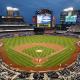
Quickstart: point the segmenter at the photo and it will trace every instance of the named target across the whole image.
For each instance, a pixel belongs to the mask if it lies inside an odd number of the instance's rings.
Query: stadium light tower
[[[72,7],[68,7],[70,8],[66,8],[62,11],[67,11],[65,12],[69,11],[73,11],[75,9]]]
[[[14,16],[19,16],[20,15],[19,10],[18,8],[13,8],[14,12]]]
[[[7,15],[9,16],[13,16],[13,11],[14,13],[13,7],[9,6],[6,7],[7,11]]]
[[[6,8],[7,10],[11,10],[14,9],[10,6],[7,6]]]
[[[17,8],[13,8],[14,11],[19,11],[19,9]]]
[[[19,10],[20,9],[16,8],[10,6],[8,6],[6,7],[7,11],[7,15],[10,16],[15,16],[13,15],[18,16],[19,16]]]
[[[13,8],[14,10],[14,16],[20,16],[19,9],[17,8]]]
[[[67,12],[68,12],[68,16],[71,16],[73,11],[74,11],[74,8],[72,7],[68,7],[70,8],[66,8],[62,11]]]

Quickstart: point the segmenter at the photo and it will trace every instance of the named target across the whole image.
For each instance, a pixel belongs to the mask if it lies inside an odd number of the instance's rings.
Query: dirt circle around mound
[[[2,58],[4,62],[10,66],[11,67],[15,68],[15,69],[19,69],[19,70],[26,70],[26,71],[49,71],[49,70],[58,70],[58,69],[61,69],[66,67],[72,64],[76,59],[78,54],[79,54],[80,51],[80,47],[77,44],[75,45],[76,46],[76,49],[71,57],[72,57],[60,66],[60,65],[52,66],[52,67],[45,68],[45,67],[40,67],[38,68],[38,67],[24,67],[24,66],[22,66],[15,63],[8,56],[4,48],[4,46],[0,47],[0,58]],[[55,50],[61,50],[61,49],[64,49],[64,47],[63,46],[61,47],[61,45],[58,46],[58,45],[56,45],[54,44],[52,47],[49,43],[42,43],[40,44],[40,47],[41,45],[45,44],[46,46],[45,47],[48,46],[48,48],[53,48],[54,45]],[[26,48],[26,45],[27,45],[27,48],[29,48],[32,47],[32,45],[28,45],[29,44],[21,45],[21,46],[17,46],[14,49],[16,50],[19,50],[20,51],[20,50],[23,50],[23,49]],[[39,43],[33,43],[33,46],[34,46],[34,44],[36,45],[39,45]],[[22,48],[24,46],[24,48]],[[56,48],[55,46],[57,46]],[[67,64],[67,66],[65,64]],[[50,47],[49,46],[50,46]],[[21,48],[21,49],[20,48]],[[59,49],[58,49],[59,48]]]

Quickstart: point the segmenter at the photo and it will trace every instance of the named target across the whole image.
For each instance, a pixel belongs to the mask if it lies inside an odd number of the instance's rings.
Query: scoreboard
[[[37,27],[51,27],[51,14],[49,14],[45,13],[47,14],[38,14],[37,17]]]
[[[36,11],[36,20],[37,28],[48,28],[52,27],[52,11],[47,9],[40,9]]]
[[[71,12],[65,12],[63,11],[60,16],[60,20],[61,24],[80,24],[80,10],[74,10]]]

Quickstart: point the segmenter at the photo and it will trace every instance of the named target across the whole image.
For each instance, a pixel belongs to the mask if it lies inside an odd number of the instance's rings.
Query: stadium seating
[[[46,80],[47,77],[47,80],[67,80],[65,79],[70,80],[80,80],[80,63],[79,65],[80,60],[78,58],[75,63],[70,66],[69,67],[62,70],[53,71],[41,72],[33,72],[23,71],[17,70],[11,67],[4,63],[2,59],[0,59],[0,80],[15,80],[13,79],[18,80],[24,80],[22,79],[27,80]],[[80,56],[76,57],[79,58],[80,58]]]
[[[67,31],[72,32],[80,32],[80,25],[73,25],[72,27],[71,25]]]

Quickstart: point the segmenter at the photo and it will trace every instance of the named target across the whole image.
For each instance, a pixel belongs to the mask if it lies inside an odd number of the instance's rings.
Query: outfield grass
[[[55,36],[38,35],[33,35],[35,36],[29,36],[23,37],[25,36],[21,37],[7,38],[3,39],[4,44],[5,44],[4,46],[7,52],[7,54],[11,60],[15,62],[17,64],[19,64],[25,66],[34,66],[35,68],[36,64],[32,62],[31,58],[22,54],[20,54],[17,52],[13,50],[13,48],[22,44],[24,44],[29,43],[27,44],[31,43],[29,44],[34,43],[48,43],[55,44],[53,43],[58,44],[64,46],[66,49],[60,52],[59,53],[59,54],[54,55],[48,58],[48,61],[42,64],[42,66],[48,67],[58,65],[66,61],[70,58],[72,54],[75,50],[76,49],[75,44],[76,43],[78,39],[74,38],[67,37]],[[51,53],[52,51],[52,49],[41,47],[43,48],[40,48],[39,46],[31,49],[26,50],[28,49],[26,49],[25,51],[22,51],[26,53],[24,54],[29,54],[31,56],[36,57],[40,58],[38,57],[42,58],[40,57],[44,58],[43,57],[45,58],[45,56],[49,56],[50,55],[49,52]],[[35,48],[41,49],[44,49],[42,50],[46,51],[38,55],[35,51]]]

